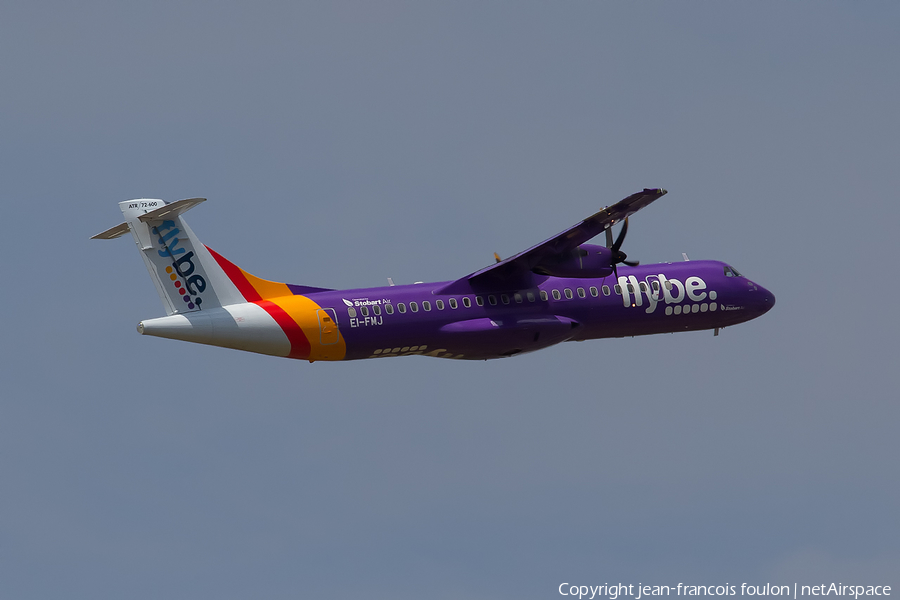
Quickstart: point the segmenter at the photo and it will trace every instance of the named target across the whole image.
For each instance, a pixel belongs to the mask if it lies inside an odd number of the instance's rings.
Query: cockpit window
[[[727,277],[743,277],[737,270],[732,267],[726,265],[724,268],[724,272]]]

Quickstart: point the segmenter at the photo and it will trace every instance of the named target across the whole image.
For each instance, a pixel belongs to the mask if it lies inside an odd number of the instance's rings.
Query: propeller
[[[607,247],[611,250],[612,260],[612,266],[617,280],[618,276],[616,265],[621,263],[633,267],[639,265],[639,261],[627,261],[627,254],[621,251],[620,249],[627,233],[628,225],[628,218],[626,217],[621,230],[614,242],[611,228],[606,228],[606,237]]]

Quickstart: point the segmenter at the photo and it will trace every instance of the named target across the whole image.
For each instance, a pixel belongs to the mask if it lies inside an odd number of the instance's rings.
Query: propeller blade
[[[622,263],[628,266],[635,267],[639,265],[639,261],[631,261],[623,260]]]
[[[628,225],[628,218],[626,217],[621,230],[611,249],[614,255],[617,251],[618,252],[624,240],[627,233]]]
[[[612,232],[611,227],[609,227],[605,230],[606,238],[606,247],[608,248],[612,248],[613,244],[613,236]]]

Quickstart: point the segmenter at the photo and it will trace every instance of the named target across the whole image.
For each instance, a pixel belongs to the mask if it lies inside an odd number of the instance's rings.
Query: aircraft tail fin
[[[168,203],[157,199],[140,199],[124,201],[119,203],[126,221],[92,237],[92,239],[114,239],[130,231],[140,252],[168,315],[188,313],[215,307],[326,290],[326,288],[293,285],[268,281],[249,274],[200,242],[181,216],[184,212],[205,201],[202,197]]]
[[[202,245],[180,215],[186,211],[203,202],[204,198],[193,198],[169,203],[156,199],[139,199],[120,202],[119,206],[125,218],[125,222],[96,235],[91,239],[114,239],[130,230],[168,315],[187,313],[244,301],[236,287],[232,284],[206,247]]]

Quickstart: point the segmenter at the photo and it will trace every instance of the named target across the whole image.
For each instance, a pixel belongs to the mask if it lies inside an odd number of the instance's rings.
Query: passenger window
[[[666,280],[664,286],[665,284],[665,288],[670,291],[673,289],[673,285],[670,281]]]
[[[375,315],[380,315],[381,313],[381,307],[378,305],[373,305],[373,311]]]
[[[598,297],[599,295],[598,288],[594,286],[589,287],[592,298],[593,297]]]
[[[654,292],[659,292],[660,287],[659,284],[658,280],[655,279],[651,281],[651,286]]]
[[[367,306],[361,306],[360,309],[361,312],[364,317],[369,315],[368,307]]]
[[[481,296],[476,296],[476,304],[479,306],[484,306],[484,298]]]
[[[517,293],[514,294],[514,299],[516,303],[522,303],[523,301],[521,294]]]
[[[627,285],[627,290],[632,293],[634,292],[634,288],[633,284],[629,283]]]
[[[645,293],[647,293],[648,289],[646,282],[642,281],[639,284],[640,290]]]
[[[526,293],[526,298],[527,296],[528,301],[533,303],[535,301],[535,297],[533,293],[529,291],[529,292]]]
[[[584,298],[586,297],[586,293],[584,289],[585,288],[580,287],[576,289],[577,293],[580,298]]]
[[[610,294],[610,289],[608,285],[603,285],[602,287],[602,291],[604,296],[609,296]]]
[[[398,310],[400,314],[406,313],[406,307],[404,303],[398,303]]]
[[[508,295],[506,294],[502,294],[501,297],[501,302],[505,305],[510,303],[510,300]]]
[[[458,306],[457,300],[454,298],[450,298],[448,301],[451,309],[456,309]]]
[[[352,318],[357,316],[357,313],[356,309],[352,307],[348,307],[348,316]]]
[[[470,308],[471,306],[471,299],[468,297],[462,297],[462,302],[465,308]]]
[[[497,300],[495,296],[493,295],[489,295],[488,297],[488,301],[491,306],[493,306],[497,305]]]
[[[418,306],[417,302],[410,302],[410,310],[413,312],[418,312]]]
[[[622,291],[621,290],[621,286],[620,284],[616,284],[614,287],[614,288],[616,295],[621,295]]]
[[[552,295],[555,300],[559,300],[561,299],[561,295],[559,291],[560,290],[555,289],[553,290],[552,291]]]
[[[428,301],[423,301],[423,309],[426,311],[430,311],[431,309],[431,303]]]
[[[564,292],[567,299],[572,299],[573,297],[573,293],[571,289],[565,287]]]
[[[546,291],[544,290],[540,290],[540,297],[542,301],[548,301],[548,295]]]
[[[392,304],[386,304],[385,306],[385,310],[387,314],[392,314],[394,313],[394,309]]]
[[[444,304],[443,300],[438,299],[435,303],[438,310],[443,310],[444,308]]]

